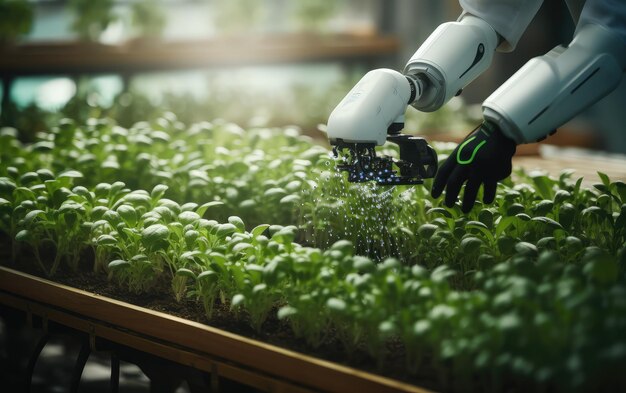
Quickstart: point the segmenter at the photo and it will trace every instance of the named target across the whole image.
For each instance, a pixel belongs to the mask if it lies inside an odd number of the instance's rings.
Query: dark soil
[[[204,324],[264,342],[373,373],[400,380],[426,388],[440,390],[435,371],[425,366],[415,375],[410,375],[406,370],[403,344],[397,340],[387,343],[388,352],[382,368],[377,367],[377,362],[362,348],[349,356],[331,331],[321,347],[313,348],[294,336],[288,324],[277,319],[274,309],[264,323],[261,332],[257,332],[249,326],[246,315],[235,315],[228,306],[217,301],[214,308],[213,318],[209,321],[200,302],[192,299],[185,299],[177,303],[167,281],[158,282],[153,290],[148,294],[136,294],[109,281],[104,274],[90,271],[91,263],[86,263],[80,266],[80,272],[71,272],[61,267],[53,279],[56,282],[107,297]],[[23,255],[18,266],[10,262],[10,248],[0,241],[0,264],[12,268],[40,277],[46,278],[30,256]],[[85,255],[84,261],[94,260],[92,255]]]

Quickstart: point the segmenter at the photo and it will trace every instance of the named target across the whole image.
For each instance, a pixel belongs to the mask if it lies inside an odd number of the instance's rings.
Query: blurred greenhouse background
[[[40,0],[0,0],[0,75],[2,79],[2,109],[0,124],[17,126],[25,140],[30,140],[49,118],[68,116],[79,119],[102,114],[112,115],[121,125],[129,125],[152,114],[172,110],[185,122],[222,118],[247,126],[296,124],[312,135],[351,86],[369,69],[380,67],[402,69],[406,61],[438,24],[457,18],[461,10],[457,0]],[[426,114],[409,110],[407,124],[408,132],[443,135],[443,139],[465,134],[479,121],[481,101],[531,57],[543,54],[559,43],[568,43],[574,28],[564,2],[546,1],[515,52],[496,56],[493,67],[438,113]],[[621,88],[563,128],[564,132],[547,142],[626,152],[625,120],[618,115],[626,97],[626,87]]]

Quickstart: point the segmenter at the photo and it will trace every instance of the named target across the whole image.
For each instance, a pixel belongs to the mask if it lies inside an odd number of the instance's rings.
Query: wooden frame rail
[[[331,392],[424,393],[428,390],[409,384],[312,357],[264,343],[205,325],[122,302],[39,278],[0,266],[0,303],[41,317],[69,327],[185,365],[249,385],[265,391],[286,391],[300,393],[316,391]]]
[[[178,41],[151,41],[132,43],[121,45],[105,45],[73,42],[59,43],[25,44],[0,48],[0,76],[40,75],[60,73],[70,74],[93,73],[120,73],[163,70],[292,63],[323,61],[353,62],[395,55],[401,46],[397,38],[390,36],[360,36],[343,34],[333,35],[265,35],[257,37],[236,37],[217,39]]]

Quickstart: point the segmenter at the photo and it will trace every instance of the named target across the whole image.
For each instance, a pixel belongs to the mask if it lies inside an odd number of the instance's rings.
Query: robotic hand
[[[463,197],[462,210],[467,213],[473,207],[479,186],[484,183],[483,202],[491,203],[494,199],[497,182],[509,176],[511,169],[511,159],[515,151],[516,144],[537,142],[544,139],[561,125],[617,87],[626,68],[626,46],[613,32],[599,25],[587,24],[580,28],[567,48],[558,46],[545,55],[532,59],[483,102],[484,123],[461,143],[441,167],[432,187],[432,197],[439,197],[445,187],[446,191],[445,201],[447,206],[454,205],[463,183],[467,181]]]
[[[483,202],[490,203],[494,200],[498,181],[503,180],[511,174],[512,168],[512,157],[516,150],[516,143],[502,134],[500,130],[492,123],[487,120],[465,138],[463,142],[455,149],[439,170],[432,187],[432,196],[438,198],[446,187],[445,204],[451,208],[455,203],[463,184],[467,181],[463,197],[462,211],[467,214],[473,207],[480,185],[484,184]]]

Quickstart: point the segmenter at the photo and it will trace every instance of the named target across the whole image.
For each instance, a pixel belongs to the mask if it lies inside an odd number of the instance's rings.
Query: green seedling
[[[626,360],[626,351],[622,351],[625,305],[626,186],[599,173],[600,183],[588,190],[567,171],[557,178],[516,171],[516,184],[509,180],[500,183],[493,205],[479,205],[465,216],[457,206],[448,209],[428,195],[428,187],[379,189],[364,185],[351,185],[335,173],[327,150],[287,129],[247,129],[223,122],[184,127],[171,113],[124,129],[108,119],[91,119],[84,124],[66,119],[38,136],[34,144],[18,143],[15,131],[0,129],[0,230],[17,264],[32,259],[45,274],[55,274],[61,266],[77,270],[84,249],[94,248],[93,268],[134,293],[151,292],[157,282],[170,282],[174,300],[196,299],[211,319],[217,303],[231,306],[235,317],[262,332],[272,309],[312,348],[337,339],[347,354],[364,348],[374,363],[385,364],[389,343],[403,346],[408,371],[433,370],[443,389],[485,391],[519,390],[582,391],[624,383],[618,371]],[[439,150],[448,155],[449,146]]]

